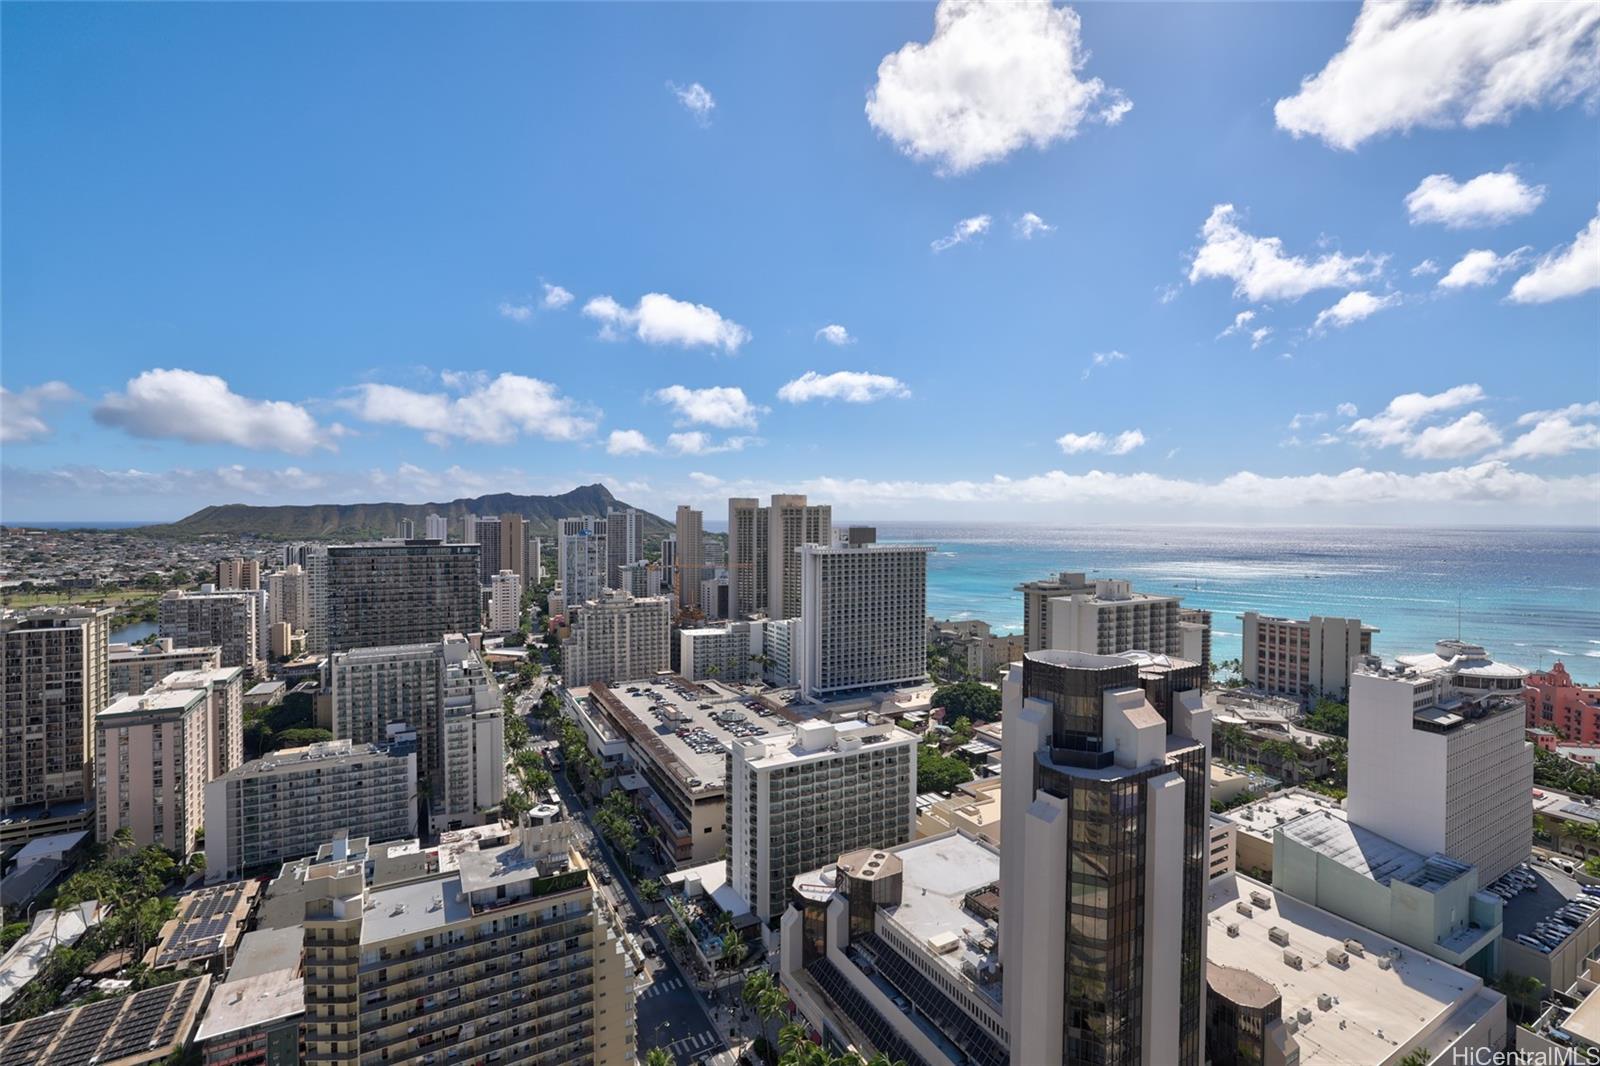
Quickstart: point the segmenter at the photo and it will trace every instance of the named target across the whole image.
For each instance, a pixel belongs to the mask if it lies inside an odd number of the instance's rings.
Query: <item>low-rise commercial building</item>
[[[1002,778],[995,776],[961,784],[949,797],[941,798],[924,808],[919,806],[916,828],[917,838],[936,836],[955,830],[984,839],[998,847],[1001,839]]]
[[[1505,996],[1488,988],[1482,978],[1237,873],[1211,881],[1207,889],[1207,962],[1258,976],[1272,985],[1280,997],[1283,1023],[1300,1051],[1300,1066],[1345,1066],[1352,1063],[1396,1066],[1416,1051],[1425,1062],[1451,1062],[1451,1053],[1504,1049],[1508,1036]]]
[[[117,998],[56,1011],[0,1028],[0,1060],[9,1063],[38,1063],[47,1066],[141,1066],[178,1056],[188,1044],[200,1016],[212,978],[202,975]]]
[[[250,871],[275,867],[287,860],[311,854],[339,828],[375,840],[391,840],[416,835],[416,753],[397,754],[385,746],[338,740],[282,750],[231,771],[204,786],[206,877],[210,883]]]
[[[209,669],[221,666],[221,650],[219,646],[196,647],[175,647],[172,639],[157,639],[154,643],[140,645],[110,644],[108,650],[109,690],[111,694],[141,695],[172,672]]]
[[[218,975],[225,974],[231,965],[240,939],[253,914],[263,887],[261,881],[251,879],[208,886],[184,893],[178,898],[176,915],[162,926],[156,943],[147,953],[143,962],[152,969],[181,968],[191,970],[206,970]]]

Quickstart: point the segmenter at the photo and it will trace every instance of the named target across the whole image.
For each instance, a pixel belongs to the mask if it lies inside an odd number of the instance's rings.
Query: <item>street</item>
[[[653,923],[641,927],[642,916],[650,913],[606,842],[590,829],[586,809],[564,771],[555,775],[556,786],[575,829],[580,848],[609,871],[612,883],[599,888],[635,935],[648,935],[656,944],[657,956],[646,959],[646,971],[636,976],[636,1046],[640,1061],[650,1048],[660,1046],[667,1050],[679,1066],[689,1066],[701,1062],[722,1066],[731,1066],[735,1058],[713,1020],[711,1008],[679,966],[660,927]]]

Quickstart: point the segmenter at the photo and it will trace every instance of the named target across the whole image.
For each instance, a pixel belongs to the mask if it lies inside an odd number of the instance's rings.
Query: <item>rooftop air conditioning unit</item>
[[[1300,954],[1291,950],[1286,949],[1283,954],[1283,961],[1287,965],[1298,970],[1303,968],[1303,960]]]
[[[1328,948],[1326,955],[1327,961],[1331,964],[1343,968],[1349,966],[1349,960],[1348,953],[1342,948],[1336,946],[1332,946]]]
[[[1312,1020],[1313,1014],[1309,1007],[1302,1006],[1297,1011],[1296,1016],[1299,1022],[1303,1024],[1308,1023]]]
[[[1231,923],[1226,926],[1227,935],[1231,937],[1238,937],[1240,932],[1238,923]]]
[[[1281,927],[1273,926],[1269,931],[1269,938],[1272,942],[1282,946],[1288,945],[1290,937],[1287,931]]]
[[[1264,908],[1270,907],[1271,901],[1271,897],[1265,893],[1258,890],[1253,890],[1250,894],[1251,901],[1257,906]]]
[[[1345,949],[1348,953],[1357,957],[1364,957],[1364,947],[1359,940],[1351,939],[1347,939],[1344,944]]]
[[[1333,999],[1331,995],[1325,992],[1318,994],[1316,1002],[1319,1010],[1327,1011],[1332,1009],[1333,1003]]]

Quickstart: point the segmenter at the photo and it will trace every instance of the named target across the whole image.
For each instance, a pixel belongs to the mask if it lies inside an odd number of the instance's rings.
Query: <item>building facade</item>
[[[1478,868],[1480,883],[1487,885],[1530,856],[1532,843],[1530,796],[1533,785],[1533,751],[1525,736],[1524,670],[1494,661],[1481,646],[1447,639],[1438,643],[1432,654],[1400,656],[1392,666],[1372,657],[1358,662],[1351,679],[1347,809],[1350,821],[1423,854],[1440,853]]]
[[[1207,1052],[1211,1066],[1297,1066],[1300,1060],[1298,1045],[1282,1019],[1282,997],[1271,983],[1245,970],[1207,962]]]
[[[307,1015],[303,1030],[307,1062],[433,1062],[582,1063],[597,1066],[632,1066],[635,1060],[632,976],[620,934],[598,902],[603,898],[581,855],[547,826],[524,826],[513,844],[460,855],[457,867],[425,881],[368,888],[361,864],[338,855],[308,871],[303,919]]]
[[[172,639],[157,639],[154,643],[138,645],[109,644],[109,690],[110,694],[141,694],[174,671],[201,670],[222,666],[220,648],[216,646],[188,648],[174,646]]]
[[[185,857],[193,850],[196,836],[203,826],[205,791],[211,760],[207,739],[209,698],[204,688],[168,688],[162,685],[142,695],[122,697],[96,716],[96,839],[107,844],[120,829],[128,827],[137,846],[160,846]]]
[[[264,678],[267,641],[265,612],[266,594],[261,591],[220,591],[205,585],[199,592],[171,589],[160,598],[158,606],[158,631],[161,638],[172,640],[176,647],[198,647],[215,645],[220,648],[222,666],[242,666],[250,678]]]
[[[761,506],[756,498],[730,498],[728,502],[728,566],[730,585],[730,618],[742,619],[751,615],[767,613],[769,586],[769,508]]]
[[[1372,636],[1378,630],[1355,619],[1314,616],[1304,621],[1248,612],[1238,616],[1242,624],[1241,673],[1248,685],[1269,693],[1307,701],[1322,697],[1343,701],[1348,697],[1352,661],[1371,654]]]
[[[876,544],[874,530],[855,527],[849,540],[838,545],[806,544],[796,552],[801,568],[799,685],[806,696],[836,694],[922,682],[927,676],[926,579],[929,546]]]
[[[597,681],[610,682],[650,677],[671,667],[670,629],[671,625],[670,607],[665,597],[636,598],[623,592],[607,591],[598,599],[585,602],[580,607],[569,600],[569,615],[575,612],[568,637],[562,643],[564,683],[573,688]]]
[[[1600,744],[1600,686],[1589,686],[1576,684],[1561,662],[1557,661],[1550,670],[1531,674],[1525,681],[1526,727],[1553,730],[1568,742],[1585,745]]]
[[[832,519],[831,504],[809,505],[804,494],[776,494],[771,496],[767,517],[768,540],[767,559],[768,584],[767,615],[773,618],[797,618],[802,612],[802,564],[798,549],[806,545],[830,546],[832,542]]]
[[[424,538],[444,542],[448,541],[448,521],[446,517],[435,513],[428,513],[424,519]]]
[[[521,606],[524,583],[520,575],[511,569],[503,569],[494,576],[491,585],[491,596],[489,612],[489,631],[496,633],[509,633],[517,631],[521,624]]]
[[[814,720],[797,725],[791,737],[736,739],[732,745],[728,783],[728,880],[763,921],[774,922],[783,914],[793,878],[842,854],[862,848],[891,848],[913,839],[916,797],[916,736],[888,723],[859,721],[835,723]]]
[[[29,818],[31,807],[46,810],[54,804],[82,804],[91,798],[94,718],[112,700],[108,680],[108,637],[112,611],[106,608],[56,607],[0,613],[0,637],[3,641],[3,660],[0,664],[0,697],[4,742],[0,747],[3,788],[0,792],[0,816]]]
[[[259,559],[234,557],[220,560],[216,564],[216,584],[219,589],[228,590],[255,590],[261,588],[261,563]]]
[[[430,541],[387,541],[329,547],[327,608],[328,650],[336,652],[359,648],[440,641],[442,634],[477,632],[481,622],[479,546],[434,543]]]
[[[207,754],[206,781],[243,764],[243,739],[244,675],[241,667],[213,667],[204,669],[171,672],[155,688],[170,690],[192,689],[202,691],[206,698],[206,721],[205,738]]]
[[[417,770],[415,753],[398,754],[383,746],[336,740],[298,748],[284,749],[239,767],[204,785],[206,881],[218,881],[313,854],[340,829],[378,842],[415,836]]]
[[[1201,704],[1199,664],[1168,663],[1168,669],[1152,672],[1136,658],[1047,649],[1031,652],[1008,672],[1003,688],[1002,893],[1001,952],[1006,964],[1005,1011],[1012,1061],[1016,1065],[1163,1063],[1202,1066],[1204,1059],[1205,886],[1207,881],[1209,712]]]
[[[308,575],[304,567],[299,564],[290,564],[279,570],[268,574],[266,578],[268,623],[286,622],[294,631],[306,631],[310,629],[312,608]]]
[[[632,508],[609,511],[605,519],[606,537],[606,588],[621,588],[621,568],[641,561],[644,557],[644,513]]]
[[[673,571],[673,589],[677,599],[678,613],[693,616],[701,615],[700,593],[704,560],[703,531],[703,512],[681,505],[676,510],[676,539],[677,549]]]

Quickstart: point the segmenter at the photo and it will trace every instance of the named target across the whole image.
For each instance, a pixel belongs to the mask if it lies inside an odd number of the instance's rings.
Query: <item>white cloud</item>
[[[1418,277],[1429,276],[1437,274],[1441,269],[1435,260],[1428,257],[1409,270],[1412,277]]]
[[[1596,214],[1570,245],[1555,250],[1540,258],[1533,268],[1515,282],[1508,297],[1511,301],[1521,303],[1543,303],[1575,295],[1600,287],[1600,213]],[[1600,5],[1592,9],[1600,13]]]
[[[658,345],[670,344],[685,347],[706,346],[734,353],[750,339],[750,333],[742,326],[707,306],[679,300],[662,293],[647,293],[634,308],[626,308],[609,295],[592,298],[583,308],[583,314],[601,323],[601,337],[610,340],[619,339],[629,331],[646,343]]]
[[[814,339],[821,340],[836,346],[843,346],[855,343],[856,339],[848,331],[845,326],[838,324],[829,324],[816,331]]]
[[[1328,418],[1327,412],[1320,412],[1300,413],[1296,412],[1288,424],[1288,428],[1292,431],[1297,431],[1303,428],[1321,423]]]
[[[713,488],[722,484],[722,479],[710,474],[702,472],[695,471],[689,473],[688,477],[699,485],[708,488]]]
[[[1503,441],[1500,433],[1480,412],[1472,411],[1449,423],[1425,428],[1403,446],[1405,454],[1422,459],[1451,459],[1477,453],[1499,445]]]
[[[656,390],[655,399],[674,408],[679,416],[680,424],[702,424],[722,428],[756,428],[758,416],[767,409],[750,402],[740,387],[710,387],[693,389],[678,384]]]
[[[1092,354],[1089,366],[1084,369],[1082,379],[1086,381],[1094,370],[1107,366],[1112,363],[1127,360],[1126,354],[1117,349],[1104,352],[1096,352]]]
[[[49,405],[65,403],[81,399],[78,393],[63,382],[54,380],[14,392],[0,386],[0,443],[22,443],[43,438],[50,434],[51,428],[42,418],[43,411]]]
[[[1529,425],[1555,417],[1570,419],[1589,418],[1600,418],[1600,400],[1584,403],[1575,403],[1563,408],[1554,410],[1540,410],[1525,413],[1516,420],[1517,425]]]
[[[607,454],[622,456],[652,454],[657,450],[641,430],[611,430],[606,446]]]
[[[1345,402],[1336,406],[1336,414],[1341,417],[1354,418],[1358,413],[1358,408],[1356,404]]]
[[[1020,239],[1028,240],[1037,235],[1053,232],[1055,227],[1047,223],[1037,214],[1031,211],[1023,214],[1013,224],[1013,235]]]
[[[927,43],[910,42],[882,59],[865,107],[870,124],[914,160],[933,162],[940,174],[958,174],[1001,159],[1027,144],[1042,149],[1059,140],[1071,139],[1085,121],[1116,125],[1133,106],[1120,91],[1108,88],[1100,79],[1079,77],[1088,54],[1081,41],[1079,16],[1071,9],[1044,2],[984,3],[941,0],[935,12],[933,35]]]
[[[343,404],[367,422],[399,425],[423,432],[429,442],[442,445],[452,438],[481,443],[507,444],[524,434],[554,441],[574,441],[588,436],[595,431],[597,413],[590,414],[551,383],[522,375],[503,373],[491,380],[481,372],[470,374],[447,373],[440,376],[446,386],[459,394],[427,393],[397,386],[367,383],[356,387],[356,395]]]
[[[910,396],[910,390],[901,380],[890,376],[859,371],[838,371],[824,375],[814,371],[807,371],[800,377],[788,382],[778,390],[778,398],[786,402],[799,404],[815,400],[838,400],[849,403],[862,404],[889,398],[902,398]]]
[[[1600,23],[1600,6],[1585,2],[1551,3],[1535,0],[1398,2],[1366,0],[1343,49],[1318,73],[1303,80],[1298,94],[1276,102],[1276,124],[1296,136],[1314,135],[1334,147],[1352,150],[1371,137],[1418,128],[1474,127],[1505,122],[1519,109],[1564,105],[1593,95],[1600,82],[1600,56],[1594,36]]]
[[[1256,311],[1247,309],[1237,313],[1232,323],[1217,335],[1218,340],[1244,331],[1257,316]]]
[[[1380,414],[1357,420],[1344,427],[1344,431],[1366,445],[1377,447],[1404,446],[1414,439],[1416,425],[1443,412],[1477,403],[1485,398],[1484,390],[1478,384],[1462,384],[1435,394],[1409,393],[1395,396]]]
[[[707,455],[728,452],[742,451],[747,444],[752,442],[754,438],[742,436],[729,437],[720,442],[716,441],[708,434],[699,430],[668,434],[667,445],[678,455]]]
[[[1524,261],[1529,249],[1525,247],[1500,256],[1491,250],[1475,249],[1468,252],[1436,283],[1440,289],[1456,289],[1489,285],[1498,279],[1502,273],[1517,266]]]
[[[1090,452],[1114,455],[1124,455],[1145,444],[1147,439],[1139,429],[1133,429],[1110,436],[1097,431],[1084,434],[1066,433],[1055,441],[1065,454],[1072,455]]]
[[[177,439],[200,444],[229,444],[252,449],[277,450],[301,455],[319,446],[328,447],[339,429],[320,427],[306,409],[291,402],[255,400],[235,394],[223,378],[182,369],[157,369],[143,372],[128,382],[123,392],[107,394],[93,413],[96,422],[125,430],[133,436],[150,439]]]
[[[1311,328],[1315,332],[1328,327],[1341,328],[1365,319],[1386,308],[1394,306],[1400,302],[1400,294],[1392,293],[1379,297],[1365,290],[1359,290],[1348,293],[1334,304],[1318,313]]]
[[[534,309],[531,305],[508,302],[501,302],[498,306],[498,311],[501,316],[517,322],[525,323],[531,320],[535,314]]]
[[[1188,277],[1191,285],[1208,278],[1225,278],[1235,282],[1234,295],[1253,301],[1273,299],[1296,299],[1315,290],[1349,285],[1374,278],[1381,272],[1384,257],[1367,254],[1351,257],[1335,252],[1313,259],[1284,255],[1281,238],[1254,236],[1241,228],[1239,212],[1230,204],[1216,204],[1202,229],[1203,244],[1195,254]]]
[[[1547,189],[1543,185],[1531,186],[1526,184],[1508,167],[1503,170],[1481,174],[1460,185],[1448,174],[1435,174],[1425,177],[1405,200],[1411,224],[1439,223],[1451,228],[1462,228],[1499,225],[1532,212],[1542,203]]]
[[[698,81],[683,87],[669,81],[668,87],[676,97],[681,105],[693,115],[697,123],[703,126],[709,125],[710,116],[716,105],[713,95]]]
[[[573,294],[561,286],[542,282],[543,296],[541,302],[543,307],[550,310],[558,310],[564,308],[574,301]]]
[[[1576,451],[1600,448],[1600,427],[1591,422],[1574,422],[1574,418],[1584,416],[1593,417],[1600,416],[1600,403],[1573,405],[1561,412],[1533,412],[1518,419],[1518,425],[1527,425],[1531,416],[1542,416],[1534,419],[1533,428],[1522,434],[1490,458],[1502,459],[1558,457]]]
[[[1252,350],[1259,349],[1273,333],[1273,327],[1260,327],[1250,332]]]
[[[956,245],[966,242],[975,237],[986,233],[990,229],[991,218],[987,213],[960,220],[949,235],[932,241],[930,246],[936,254]]]

